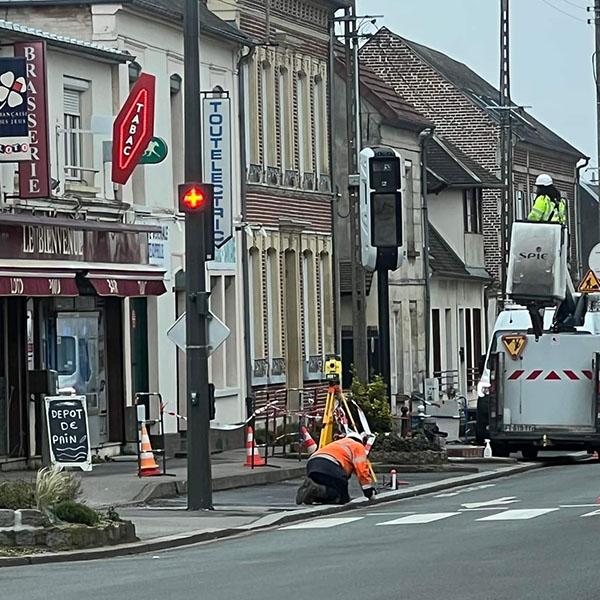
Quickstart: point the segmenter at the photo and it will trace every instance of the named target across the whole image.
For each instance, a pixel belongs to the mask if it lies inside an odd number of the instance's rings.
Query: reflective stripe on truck
[[[563,380],[578,381],[584,378],[592,381],[593,375],[592,370],[586,370],[578,371],[567,369],[560,371],[554,370],[546,371],[535,369],[536,370],[527,371],[520,369],[516,369],[508,375],[507,380],[514,381],[520,379],[524,379],[531,381],[538,379],[542,380],[555,381]]]

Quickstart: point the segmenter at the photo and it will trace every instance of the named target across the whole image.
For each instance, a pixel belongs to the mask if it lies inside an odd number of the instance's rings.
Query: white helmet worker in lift
[[[354,472],[362,487],[364,494],[369,500],[376,494],[375,485],[364,445],[366,440],[361,434],[351,431],[343,438],[334,441],[326,445],[312,454],[307,463],[307,475],[303,483],[297,491],[296,504],[344,504],[349,502],[348,481]]]
[[[535,184],[536,186],[536,198],[533,206],[528,216],[528,221],[559,223],[563,225],[567,225],[567,216],[566,201],[554,185],[553,181],[550,175],[546,174],[542,174],[537,177]]]

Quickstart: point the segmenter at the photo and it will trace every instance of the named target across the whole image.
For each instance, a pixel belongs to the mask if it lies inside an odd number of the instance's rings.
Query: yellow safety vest
[[[555,203],[548,195],[539,195],[536,199],[528,218],[529,221],[542,222],[554,222],[563,224],[567,224],[566,202],[562,197],[558,203]]]

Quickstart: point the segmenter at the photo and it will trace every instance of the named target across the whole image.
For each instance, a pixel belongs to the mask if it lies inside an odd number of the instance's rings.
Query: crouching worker
[[[316,451],[307,462],[307,476],[297,493],[296,504],[344,504],[349,502],[348,482],[353,473],[355,473],[363,490],[364,495],[369,499],[375,495],[375,483],[365,449],[362,436],[356,432],[351,432],[345,437],[335,441]]]

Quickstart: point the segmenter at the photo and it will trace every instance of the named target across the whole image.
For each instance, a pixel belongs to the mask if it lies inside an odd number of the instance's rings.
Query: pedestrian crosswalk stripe
[[[600,515],[600,509],[596,510],[585,514],[580,516],[585,517]]]
[[[362,517],[346,517],[342,518],[327,518],[304,522],[280,528],[282,530],[312,529],[328,528],[346,524],[364,519]]]
[[[380,523],[377,523],[377,526],[414,524],[423,524],[441,520],[460,514],[459,512],[443,512],[441,513],[437,513],[417,514],[409,515],[393,520]]]
[[[521,509],[507,510],[502,512],[477,519],[477,521],[497,521],[520,520],[528,520],[551,512],[558,511],[558,508],[547,508],[543,509]]]

